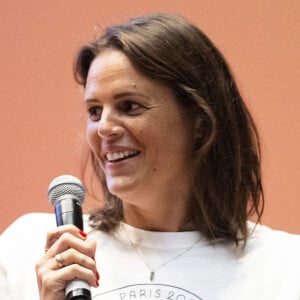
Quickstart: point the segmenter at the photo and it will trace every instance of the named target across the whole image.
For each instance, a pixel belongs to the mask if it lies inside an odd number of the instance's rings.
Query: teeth
[[[138,151],[134,150],[132,151],[117,152],[107,153],[106,155],[106,159],[109,161],[113,161],[117,160],[130,156],[134,155],[138,153]]]

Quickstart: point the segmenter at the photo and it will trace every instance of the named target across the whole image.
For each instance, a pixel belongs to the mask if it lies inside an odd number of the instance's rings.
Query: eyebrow
[[[115,95],[113,97],[114,100],[118,100],[118,99],[130,96],[140,96],[144,98],[149,98],[149,97],[141,93],[135,92],[120,92],[122,93],[118,93]],[[89,102],[96,102],[100,101],[95,98],[86,98],[88,99],[83,100],[88,103]]]

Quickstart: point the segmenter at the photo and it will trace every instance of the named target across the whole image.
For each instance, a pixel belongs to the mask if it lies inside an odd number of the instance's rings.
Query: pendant
[[[155,273],[156,272],[152,271],[150,273],[150,281],[152,282],[154,278]]]

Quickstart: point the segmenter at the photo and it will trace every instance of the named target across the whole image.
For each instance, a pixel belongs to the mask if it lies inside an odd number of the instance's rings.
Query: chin
[[[107,185],[108,189],[110,193],[116,196],[121,199],[128,196],[128,195],[132,194],[133,190],[133,186],[137,186],[131,182],[132,183],[125,183],[124,180],[121,184],[121,182],[114,182],[116,181],[110,182],[108,180]]]

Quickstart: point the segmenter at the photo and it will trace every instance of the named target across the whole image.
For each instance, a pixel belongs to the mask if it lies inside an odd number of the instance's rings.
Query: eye
[[[145,107],[140,104],[134,101],[130,100],[126,100],[119,103],[118,108],[122,113],[125,113],[131,115],[137,115],[141,113]]]
[[[102,111],[103,110],[102,107],[98,106],[93,106],[88,109],[89,119],[93,121],[99,121],[101,119]]]

